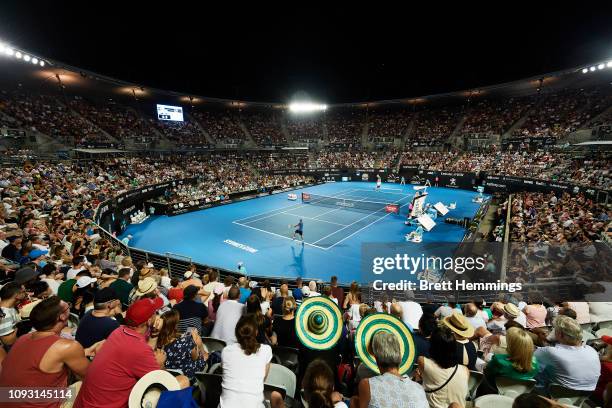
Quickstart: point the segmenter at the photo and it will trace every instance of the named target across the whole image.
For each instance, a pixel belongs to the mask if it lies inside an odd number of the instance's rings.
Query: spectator
[[[180,302],[184,299],[184,294],[183,289],[179,287],[179,279],[177,278],[172,278],[171,281],[171,286],[169,290],[168,289],[168,294],[167,296],[170,302],[174,300],[175,304]]]
[[[251,292],[248,279],[244,276],[242,276],[238,279],[238,283],[240,290],[240,295],[239,302],[243,304],[245,304],[246,303],[246,299],[250,296]]]
[[[69,314],[70,306],[58,297],[54,296],[41,301],[31,312],[30,319],[36,331],[21,336],[14,344],[11,350],[3,361],[0,376],[0,387],[44,387],[64,389],[68,386],[68,378],[70,371],[82,378],[87,374],[90,363],[87,357],[94,357],[101,343],[98,343],[87,349],[83,348],[77,341],[61,338],[60,333],[67,325]],[[60,402],[34,403],[21,401],[19,407],[60,407]]]
[[[601,339],[607,346],[603,354],[600,354],[601,366],[601,372],[596,389],[594,393],[595,401],[598,403],[603,403],[604,399],[604,392],[608,384],[612,383],[612,336],[608,336],[604,335]]]
[[[21,320],[20,316],[17,310],[17,305],[23,301],[27,296],[25,290],[22,285],[16,282],[9,282],[0,289],[0,309],[2,313],[0,321],[0,341],[7,349],[14,344],[17,339],[17,328],[16,326]]]
[[[525,314],[521,311],[520,311],[518,307],[512,303],[507,303],[504,307],[504,317],[509,321],[515,321],[525,328],[527,327],[527,320]]]
[[[455,338],[452,331],[446,326],[440,326],[433,331],[430,341],[431,345],[430,350],[430,354],[431,358],[420,356],[418,359],[418,367],[419,373],[422,378],[427,399],[431,408],[446,408],[453,402],[457,403],[461,406],[465,406],[465,399],[468,392],[468,387],[469,371],[467,367],[461,364],[457,357]]]
[[[128,268],[123,268],[119,270],[118,279],[109,286],[115,291],[119,298],[125,311],[129,304],[129,298],[130,294],[134,288],[130,281],[130,276],[131,270]]]
[[[236,324],[245,311],[245,305],[239,303],[238,301],[240,294],[238,287],[234,286],[228,291],[228,300],[222,303],[216,313],[216,320],[211,335],[213,337],[225,341],[228,345],[236,342]]]
[[[72,262],[72,266],[67,272],[66,277],[68,280],[76,278],[77,274],[83,270],[85,269],[85,257],[83,256],[77,256],[73,258]]]
[[[155,314],[163,305],[163,301],[159,297],[155,300],[149,299],[138,300],[129,307],[126,313],[125,324],[116,329],[108,338],[92,363],[84,380],[79,393],[74,403],[74,408],[99,407],[117,408],[127,406],[129,394],[137,381],[147,373],[164,368],[166,359],[166,355],[162,350],[156,349],[159,331],[161,327],[161,319]],[[186,379],[182,377],[183,385]]]
[[[303,298],[303,294],[302,290],[303,284],[302,279],[303,278],[300,277],[296,278],[296,288],[292,291],[294,299],[295,299],[298,306],[301,302]]]
[[[345,309],[349,308],[356,303],[357,305],[361,304],[361,295],[357,281],[352,281],[349,291],[342,304],[342,308]]]
[[[506,336],[507,346],[507,354],[495,354],[486,366],[484,371],[486,383],[494,390],[496,378],[502,377],[519,380],[528,380],[534,378],[538,371],[538,363],[533,354],[535,348],[532,340],[525,330],[516,327],[508,328]]]
[[[167,356],[165,368],[178,369],[182,370],[183,374],[191,380],[195,379],[195,373],[204,370],[208,358],[208,354],[205,350],[200,335],[195,327],[191,327],[181,335],[178,329],[180,316],[178,310],[170,310],[162,315],[163,324],[159,334],[157,347],[163,349]]]
[[[542,303],[541,296],[537,294],[530,294],[530,302],[522,311],[526,317],[527,328],[531,329],[546,326],[546,321],[547,311],[545,307]]]
[[[263,344],[269,344],[274,345],[276,342],[276,338],[271,331],[272,325],[271,320],[266,316],[262,312],[261,303],[257,295],[252,294],[247,300],[246,307],[246,313],[254,316],[258,326],[257,340]]]
[[[76,332],[75,339],[85,348],[89,347],[98,342],[107,338],[120,325],[114,317],[121,314],[121,304],[115,292],[112,288],[105,288],[97,292],[94,297],[94,310],[85,314],[85,315],[80,321]]]
[[[478,313],[479,311],[478,307],[473,303],[467,303],[464,307],[464,314],[471,325],[476,329],[482,327],[486,327],[486,323],[480,314]]]
[[[200,288],[194,285],[189,285],[184,290],[184,300],[173,307],[179,314],[178,332],[182,334],[188,332],[188,328],[193,327],[200,334],[204,332],[203,329],[205,321],[208,316],[208,311],[205,305],[195,300],[197,296]]]
[[[263,384],[270,368],[270,362],[272,358],[272,351],[270,346],[257,342],[258,325],[253,315],[246,315],[241,317],[235,325],[235,332],[234,337],[236,341],[223,348],[221,355],[223,372],[222,391],[219,408],[231,408],[241,406],[263,408]],[[272,408],[283,407],[284,403],[280,395],[274,393],[271,402]],[[234,286],[230,291],[230,301],[224,302],[222,306],[232,301],[238,304],[239,292],[238,288]]]
[[[371,348],[381,375],[361,380],[358,387],[358,396],[353,398],[351,406],[362,407],[380,407],[387,406],[411,408],[415,407],[428,408],[428,401],[422,387],[408,378],[403,378],[399,373],[399,367],[402,361],[402,356],[398,339],[391,333],[384,331],[380,331],[372,337]]]
[[[323,360],[314,360],[307,367],[302,383],[302,387],[304,391],[304,399],[309,408],[347,408],[346,404],[342,401],[342,395],[334,390],[334,376],[330,367]]]
[[[277,345],[286,347],[299,348],[299,342],[296,335],[295,326],[295,313],[297,305],[293,297],[285,297],[282,308],[282,317],[276,317],[273,322],[273,330],[276,335],[277,341]]]
[[[337,276],[332,276],[330,280],[331,290],[332,290],[332,294],[338,301],[338,305],[344,305],[344,290],[340,287],[338,285],[338,280]]]
[[[399,304],[402,308],[402,319],[407,325],[411,330],[416,327],[418,327],[419,321],[423,314],[423,310],[420,304],[416,303],[414,300],[414,294],[410,290],[407,294],[407,299],[409,300],[399,302]]]
[[[433,331],[437,325],[437,321],[434,315],[426,313],[422,315],[421,319],[419,321],[418,329],[418,333],[415,333],[413,337],[418,354],[418,356],[430,357],[430,338]]]
[[[598,354],[591,346],[582,345],[582,331],[580,326],[574,319],[561,315],[555,319],[553,326],[556,339],[558,343],[556,346],[540,347],[534,353],[540,365],[539,372],[536,377],[538,388],[546,390],[551,383],[557,383],[572,390],[591,391],[595,389],[600,373],[600,366]]]
[[[32,309],[39,303],[43,300],[47,298],[52,295],[51,289],[46,281],[36,281],[29,285],[26,291],[30,293],[29,303],[23,303],[19,312],[21,319],[28,319]]]
[[[445,325],[452,331],[456,339],[457,357],[457,361],[472,370],[476,369],[475,365],[477,360],[477,350],[475,344],[469,340],[474,336],[474,329],[469,322],[466,317],[456,310],[451,315],[445,318],[442,322]]]
[[[288,284],[285,280],[281,285],[279,289],[279,294],[273,299],[271,307],[274,315],[282,315],[283,313],[282,309],[283,309],[284,300],[289,296]]]

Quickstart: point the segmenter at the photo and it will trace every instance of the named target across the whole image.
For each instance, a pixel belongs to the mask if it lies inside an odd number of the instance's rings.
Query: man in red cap
[[[128,308],[125,318],[125,325],[114,330],[108,338],[90,366],[74,405],[75,408],[122,408],[128,406],[128,399],[132,388],[141,377],[150,372],[164,368],[166,358],[165,351],[156,349],[157,334],[161,328],[162,320],[155,314],[163,305],[162,298],[150,299],[146,298],[135,302]]]

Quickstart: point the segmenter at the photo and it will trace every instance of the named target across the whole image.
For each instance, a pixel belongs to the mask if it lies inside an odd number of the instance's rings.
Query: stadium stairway
[[[244,124],[240,119],[241,118],[237,117],[235,119],[236,124],[239,126],[243,133],[245,137],[245,147],[253,147],[257,146],[257,144]]]
[[[282,120],[282,116],[278,116],[280,117],[274,118],[277,120],[281,130],[281,132],[290,145],[292,141],[293,143],[293,139],[288,130],[286,126],[286,123]]]
[[[115,137],[115,136],[108,133],[87,117],[82,115],[69,104],[65,105],[61,101],[57,100],[57,103],[62,106],[70,112],[72,116],[78,117],[86,123],[94,127],[100,134],[104,135],[107,141],[111,141],[116,143],[120,143],[120,140]]]
[[[216,142],[215,141],[211,136],[204,128],[198,120],[192,115],[186,112],[186,116],[189,121],[195,124],[195,125],[201,133],[205,136],[206,140],[206,142],[212,146],[214,146]]]
[[[405,145],[407,140],[409,140],[413,133],[416,125],[416,120],[419,114],[418,112],[415,112],[411,117],[405,132],[402,137],[401,143],[403,147]]]
[[[502,140],[511,137],[514,130],[521,128],[531,114],[533,114],[547,98],[543,96],[521,117],[513,124],[502,135]]]
[[[597,115],[593,117],[590,121],[585,124],[587,128],[588,127],[604,118],[611,117],[612,117],[612,105]]]

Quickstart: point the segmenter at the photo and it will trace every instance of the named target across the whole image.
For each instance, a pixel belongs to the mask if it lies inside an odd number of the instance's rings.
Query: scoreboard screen
[[[158,120],[173,121],[184,121],[183,116],[183,111],[182,107],[176,106],[163,105],[157,104],[157,116]]]

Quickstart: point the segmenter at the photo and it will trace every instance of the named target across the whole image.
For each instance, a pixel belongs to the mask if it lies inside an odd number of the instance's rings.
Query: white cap
[[[76,283],[76,284],[78,288],[84,288],[97,281],[97,279],[96,278],[92,278],[88,276],[83,276],[79,278],[78,279]]]
[[[184,273],[184,277],[185,279],[189,279],[193,277],[196,278],[200,277],[199,276],[191,271],[188,271]]]

